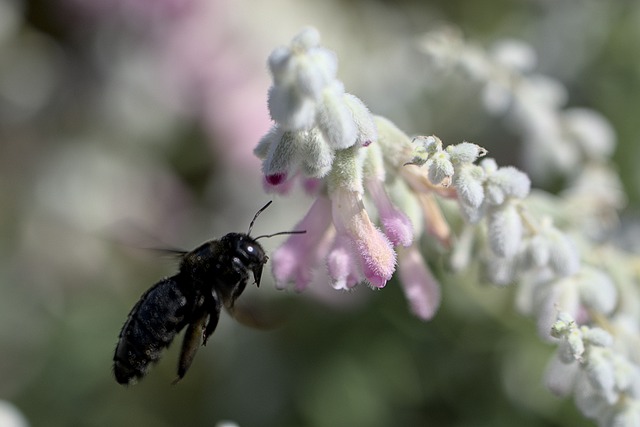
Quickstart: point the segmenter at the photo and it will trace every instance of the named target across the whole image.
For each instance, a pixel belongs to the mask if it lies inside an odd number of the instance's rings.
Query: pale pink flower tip
[[[276,280],[276,286],[281,289],[285,288],[287,283],[294,282],[296,291],[306,288],[312,277],[310,269],[304,267],[303,253],[298,248],[305,245],[295,241],[300,239],[294,237],[272,253],[272,268],[273,274]]]
[[[408,217],[399,211],[394,211],[395,215],[381,218],[385,233],[394,246],[410,246],[413,240],[413,228],[411,222]]]
[[[371,221],[364,207],[361,196],[358,192],[337,188],[331,196],[332,200],[332,210],[334,223],[338,233],[344,233],[355,243],[355,249],[360,257],[365,278],[375,287],[384,287],[395,271],[396,255],[391,243],[387,238]]]
[[[436,313],[441,301],[441,296],[440,285],[424,262],[423,258],[415,245],[408,248],[398,248],[399,260],[399,273],[404,292],[413,313],[423,320],[430,320]]]
[[[385,286],[387,281],[390,280],[395,270],[396,256],[391,244],[383,233],[375,228],[375,233],[367,238],[357,242],[357,247],[363,262],[363,270],[365,277],[373,287],[381,288]]]
[[[303,188],[306,194],[311,195],[317,195],[321,188],[323,184],[322,180],[321,180],[317,178],[305,178],[302,183]]]
[[[383,185],[382,181],[375,179],[367,180],[367,188],[379,213],[380,219],[386,235],[394,246],[410,246],[413,240],[413,227],[409,218],[401,211],[393,205]]]
[[[338,290],[342,289],[347,290],[356,286],[360,281],[360,277],[359,267],[355,261],[351,243],[346,236],[336,236],[333,247],[329,253],[326,260],[328,272],[332,280],[332,286]]]
[[[323,197],[319,197],[302,220],[296,226],[295,230],[306,230],[305,234],[291,234],[283,245],[272,254],[272,271],[277,283],[277,287],[281,289],[286,287],[290,283],[294,283],[295,289],[300,291],[305,289],[313,277],[313,271],[324,252],[323,246],[326,238],[330,237],[331,207],[329,199]]]

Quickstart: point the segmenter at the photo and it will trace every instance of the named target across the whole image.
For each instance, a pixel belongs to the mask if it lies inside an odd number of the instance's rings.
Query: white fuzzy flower
[[[316,123],[328,144],[335,150],[348,148],[355,144],[358,134],[358,130],[353,118],[351,111],[345,102],[344,90],[342,85],[336,83],[325,89],[322,94],[322,101],[318,108],[318,113],[316,119]]]
[[[590,344],[602,347],[610,347],[613,343],[613,338],[609,332],[597,327],[592,328],[583,328],[582,333],[584,340],[589,342]]]
[[[562,311],[558,313],[556,322],[553,325],[551,329],[551,335],[555,338],[561,338],[565,336],[573,329],[575,328],[575,321],[571,315],[566,312]]]
[[[274,128],[264,137],[258,147],[259,151],[264,151],[262,147],[268,145],[268,149],[263,164],[263,173],[267,176],[278,174],[288,175],[294,169],[298,166],[300,159],[299,140],[299,134],[285,131],[278,128]]]
[[[450,157],[451,162],[455,164],[469,163],[473,163],[479,158],[487,154],[487,150],[475,144],[467,142],[463,142],[459,144],[446,146],[446,150]]]
[[[357,130],[357,135],[356,144],[363,146],[366,146],[377,140],[377,129],[370,111],[360,99],[352,94],[346,93],[344,97],[344,101],[351,112],[353,120]]]
[[[440,139],[435,136],[415,136],[412,141],[414,145],[413,158],[410,163],[421,166],[428,162],[431,156],[442,150],[442,143]]]
[[[502,39],[495,43],[490,50],[490,55],[497,63],[514,70],[521,71],[529,71],[533,70],[537,63],[537,56],[535,50],[528,44],[523,41],[514,39]]]
[[[460,201],[468,206],[472,208],[479,208],[482,204],[484,200],[484,189],[483,182],[485,177],[484,170],[480,167],[472,164],[468,164],[459,168],[453,176],[453,185],[455,186]]]
[[[515,278],[516,271],[515,258],[502,258],[492,254],[487,256],[484,263],[486,278],[493,284],[499,286],[504,286],[512,284]]]
[[[617,304],[617,293],[616,288],[609,276],[598,269],[587,266],[583,266],[580,273],[580,279],[578,283],[581,300],[584,304],[600,313],[607,315],[611,313]]]
[[[600,420],[599,425],[603,427],[640,427],[640,401],[633,399],[625,399],[621,404],[607,409],[602,416],[598,417]]]
[[[554,272],[560,276],[569,276],[575,274],[580,267],[580,258],[577,249],[566,234],[565,234],[553,227],[549,227],[543,234],[549,244],[550,255],[549,262],[549,266]]]
[[[497,205],[503,204],[507,197],[512,197],[522,199],[526,197],[530,190],[530,181],[527,175],[513,167],[500,167],[493,173],[488,175],[486,184],[487,190],[487,195],[488,199],[492,204]]]
[[[574,277],[560,279],[550,280],[544,283],[540,283],[535,286],[530,294],[533,300],[532,314],[535,316],[539,335],[543,340],[549,340],[552,328],[556,321],[558,310],[565,312],[576,318],[580,311],[580,298]]]
[[[306,176],[316,178],[323,178],[330,172],[334,157],[334,151],[325,143],[317,129],[312,130],[304,133],[304,140],[299,143],[304,146],[305,155],[302,156],[301,169]]]
[[[296,58],[295,79],[295,86],[302,96],[307,97],[313,100],[319,100],[323,89],[329,85],[333,76],[329,75],[328,70],[323,69],[327,64],[314,61],[314,57],[307,55],[300,55]]]
[[[549,241],[545,237],[540,234],[536,234],[524,241],[523,245],[523,249],[520,255],[521,262],[524,269],[530,269],[534,268],[538,269],[544,267],[549,263],[551,250],[550,249]]]
[[[576,378],[578,375],[580,367],[577,363],[569,363],[571,362],[575,362],[575,359],[566,360],[561,356],[560,356],[562,348],[569,348],[563,341],[559,346],[558,351],[550,361],[547,366],[544,377],[544,382],[548,389],[558,396],[568,396],[573,390]]]
[[[574,388],[574,398],[576,405],[585,417],[590,418],[596,418],[601,414],[608,410],[609,404],[595,388],[589,378],[581,371],[577,376]]]
[[[435,185],[441,184],[444,181],[450,179],[454,172],[454,168],[449,158],[449,155],[444,151],[440,151],[431,157],[431,162],[429,166],[428,173],[429,180]],[[446,181],[444,185],[447,185]]]
[[[487,235],[490,247],[494,253],[500,257],[511,258],[516,255],[520,247],[523,231],[522,221],[519,213],[516,207],[512,204],[508,204],[499,208],[491,210],[487,219],[488,228]]]
[[[272,120],[287,130],[302,130],[310,128],[313,124],[315,119],[316,111],[315,103],[310,98],[302,96],[294,90],[288,87],[274,85],[269,89],[268,98],[268,107]]]
[[[594,388],[606,401],[610,405],[614,404],[618,398],[618,393],[616,389],[615,372],[611,357],[611,351],[607,348],[593,347],[585,360],[584,369],[591,384]]]
[[[615,147],[615,133],[610,123],[600,114],[592,110],[583,108],[571,108],[563,112],[563,118],[566,131],[576,144],[577,143],[588,157],[598,159],[611,156]]]
[[[569,347],[570,352],[574,359],[580,360],[585,350],[585,345],[583,339],[582,332],[576,328],[572,328],[566,335],[566,341]]]
[[[291,48],[294,50],[307,50],[311,48],[319,46],[321,38],[319,32],[316,28],[312,27],[307,27],[302,30],[292,39],[291,44]]]

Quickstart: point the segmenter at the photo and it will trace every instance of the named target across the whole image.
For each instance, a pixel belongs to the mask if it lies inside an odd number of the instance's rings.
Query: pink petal
[[[435,314],[440,304],[441,298],[440,285],[434,277],[425,263],[422,256],[415,245],[408,248],[398,248],[399,260],[399,274],[401,283],[412,312],[417,316],[423,320],[430,320]]]
[[[341,188],[337,188],[331,195],[333,220],[338,233],[346,234],[353,242],[361,261],[365,277],[374,287],[383,287],[392,276],[395,270],[396,256],[391,243],[383,233],[373,225],[364,207],[360,193]]]
[[[385,190],[382,182],[376,179],[367,180],[367,188],[378,211],[385,233],[394,246],[410,246],[413,240],[413,227],[411,221],[404,213],[394,206]]]
[[[289,283],[294,282],[297,290],[304,290],[313,277],[312,272],[319,262],[320,252],[324,242],[330,233],[331,217],[331,203],[326,197],[319,197],[315,201],[306,215],[296,226],[295,230],[306,230],[306,234],[292,234],[272,255],[272,269],[278,288],[284,288]]]
[[[327,267],[329,275],[332,280],[332,286],[336,289],[350,289],[356,286],[361,280],[361,275],[360,268],[355,258],[352,243],[349,238],[343,235],[340,235],[335,238],[334,244],[327,257]]]

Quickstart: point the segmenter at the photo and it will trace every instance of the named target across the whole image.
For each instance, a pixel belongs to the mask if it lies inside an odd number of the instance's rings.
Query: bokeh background
[[[260,331],[244,328],[225,315],[206,349],[202,348],[185,380],[172,387],[178,353],[175,344],[141,384],[124,389],[112,380],[111,361],[119,329],[141,293],[163,276],[175,272],[176,262],[141,249],[148,247],[190,247],[231,231],[244,231],[255,211],[274,196],[262,193],[259,163],[251,150],[270,126],[265,97],[270,83],[265,61],[270,51],[310,24],[321,30],[324,45],[337,52],[340,61],[339,78],[376,113],[385,115],[411,134],[437,134],[446,144],[468,140],[489,148],[500,163],[527,167],[520,156],[520,135],[482,109],[478,88],[429,73],[414,41],[423,33],[444,24],[457,26],[468,39],[485,46],[503,37],[523,39],[537,50],[540,71],[556,78],[568,88],[568,105],[594,108],[611,121],[619,139],[614,159],[630,203],[622,215],[622,235],[631,236],[640,201],[640,54],[640,3],[632,1],[560,0],[307,1],[291,0],[0,0],[0,400],[21,412],[25,419],[6,426],[213,426],[226,419],[243,426],[590,426],[569,402],[550,395],[540,382],[552,348],[538,341],[533,323],[514,312],[512,291],[478,286],[475,273],[460,277],[446,272],[442,258],[429,258],[443,283],[443,304],[435,319],[425,324],[410,314],[396,281],[377,293],[364,288],[349,294],[318,290],[305,294],[275,291],[269,270],[260,289],[247,292],[247,302],[278,314],[284,320],[276,330]],[[256,234],[291,229],[312,201],[295,191],[290,198],[278,197],[256,224]],[[269,252],[281,240],[264,241]]]

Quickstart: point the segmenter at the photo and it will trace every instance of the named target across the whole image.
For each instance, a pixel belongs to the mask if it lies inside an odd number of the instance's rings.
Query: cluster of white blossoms
[[[336,79],[337,61],[335,54],[320,46],[318,31],[308,28],[293,39],[290,46],[276,49],[269,58],[269,65],[274,81],[269,93],[269,109],[275,124],[268,134],[261,140],[255,150],[256,155],[262,159],[265,183],[270,191],[286,192],[299,176],[305,189],[318,197],[305,219],[298,225],[308,233],[290,239],[273,257],[274,273],[280,287],[292,281],[298,290],[304,289],[312,279],[312,270],[321,258],[325,258],[332,285],[336,288],[348,289],[365,280],[374,287],[383,287],[393,274],[396,263],[395,245],[409,246],[412,241],[412,229],[409,219],[392,204],[380,181],[384,180],[381,153],[374,147],[363,150],[377,140],[377,129],[372,115],[358,98],[345,92],[342,83]],[[365,183],[374,190],[372,194],[385,228],[384,233],[374,225],[364,207]]]
[[[559,172],[566,178],[567,188],[557,197],[537,192],[515,202],[518,208],[502,221],[517,235],[504,236],[487,217],[486,236],[488,243],[480,252],[488,279],[497,285],[518,284],[516,305],[520,312],[535,319],[540,337],[553,343],[561,338],[559,354],[572,354],[574,363],[559,363],[564,356],[551,361],[547,379],[550,388],[565,395],[573,393],[577,405],[584,415],[597,421],[600,426],[640,426],[640,403],[637,399],[637,371],[640,360],[640,296],[637,271],[638,257],[607,243],[616,224],[618,210],[624,206],[625,196],[618,176],[609,159],[615,147],[615,134],[609,122],[597,112],[582,108],[566,108],[567,92],[561,84],[552,78],[535,73],[536,55],[531,47],[520,41],[504,40],[487,50],[467,41],[456,30],[446,29],[429,33],[419,40],[420,48],[438,67],[448,71],[455,67],[482,86],[482,102],[489,113],[502,116],[510,127],[520,133],[524,142],[524,161],[529,171],[542,180]],[[486,238],[478,229],[467,224],[453,250],[451,264],[459,270],[469,265],[474,244]],[[498,250],[500,240],[512,240],[507,252]],[[471,224],[474,219],[465,213],[467,209],[461,204],[460,214]],[[593,338],[604,334],[602,327],[608,331],[606,344]]]
[[[341,82],[336,79],[337,61],[335,54],[319,45],[319,33],[314,29],[307,29],[294,38],[289,47],[282,47],[273,51],[268,62],[274,83],[269,92],[268,105],[271,116],[276,123],[270,131],[260,142],[254,153],[264,159],[263,170],[267,184],[281,191],[287,188],[286,182],[290,182],[299,170],[308,178],[324,179],[331,170],[336,151],[354,146],[367,145],[376,139],[376,130],[370,112],[358,98],[346,92]]]
[[[489,113],[506,119],[511,127],[520,132],[525,143],[523,160],[530,172],[540,179],[558,172],[570,176],[581,171],[587,161],[600,161],[609,157],[615,148],[615,134],[609,122],[597,112],[586,108],[565,108],[568,98],[567,90],[560,82],[551,77],[536,73],[537,58],[534,49],[522,41],[511,39],[499,40],[488,50],[465,40],[460,32],[452,28],[443,28],[426,34],[419,40],[419,47],[433,62],[438,68],[450,69],[457,68],[482,86],[482,104]]]
[[[318,31],[306,28],[288,46],[276,49],[268,60],[274,83],[269,92],[269,108],[275,124],[254,150],[262,160],[266,190],[285,194],[295,181],[301,181],[304,189],[316,199],[296,228],[308,233],[291,235],[272,255],[272,268],[279,289],[293,283],[295,290],[330,284],[336,289],[350,289],[361,283],[382,289],[397,271],[412,312],[426,321],[435,315],[440,302],[440,288],[427,263],[420,238],[434,238],[450,255],[450,266],[459,271],[481,262],[486,280],[498,286],[518,285],[516,308],[536,320],[541,339],[559,344],[560,365],[552,361],[549,384],[554,391],[567,375],[573,375],[575,387],[562,389],[565,394],[573,392],[581,412],[604,426],[640,426],[635,377],[640,357],[640,340],[640,293],[633,262],[614,247],[605,251],[583,231],[588,224],[600,223],[603,214],[610,217],[622,200],[615,189],[617,181],[602,157],[611,149],[591,149],[592,160],[561,199],[532,192],[528,175],[511,166],[499,167],[481,146],[468,142],[445,146],[437,136],[409,137],[387,119],[372,115],[360,100],[346,91],[337,77],[337,56],[321,46]],[[461,62],[475,79],[486,78],[511,63],[510,69],[529,69],[535,59],[510,45],[511,55],[496,55],[493,66],[488,56],[475,47],[452,59],[451,52],[461,52],[461,40],[447,36],[425,46],[435,59]],[[535,117],[521,87],[510,86],[505,89],[524,117]],[[562,120],[578,122],[572,134],[586,144],[594,135],[581,135],[579,113],[564,111]],[[604,125],[591,128],[601,138],[607,138]],[[449,223],[464,224],[454,231]],[[586,381],[591,388],[579,386]]]
[[[613,348],[614,340],[611,334],[598,327],[578,326],[571,315],[561,311],[551,329],[552,336],[561,340],[556,355],[549,368],[546,377],[547,386],[559,395],[567,395],[573,391],[576,404],[585,416],[594,419],[602,426],[640,426],[640,368],[629,360],[623,353]]]

